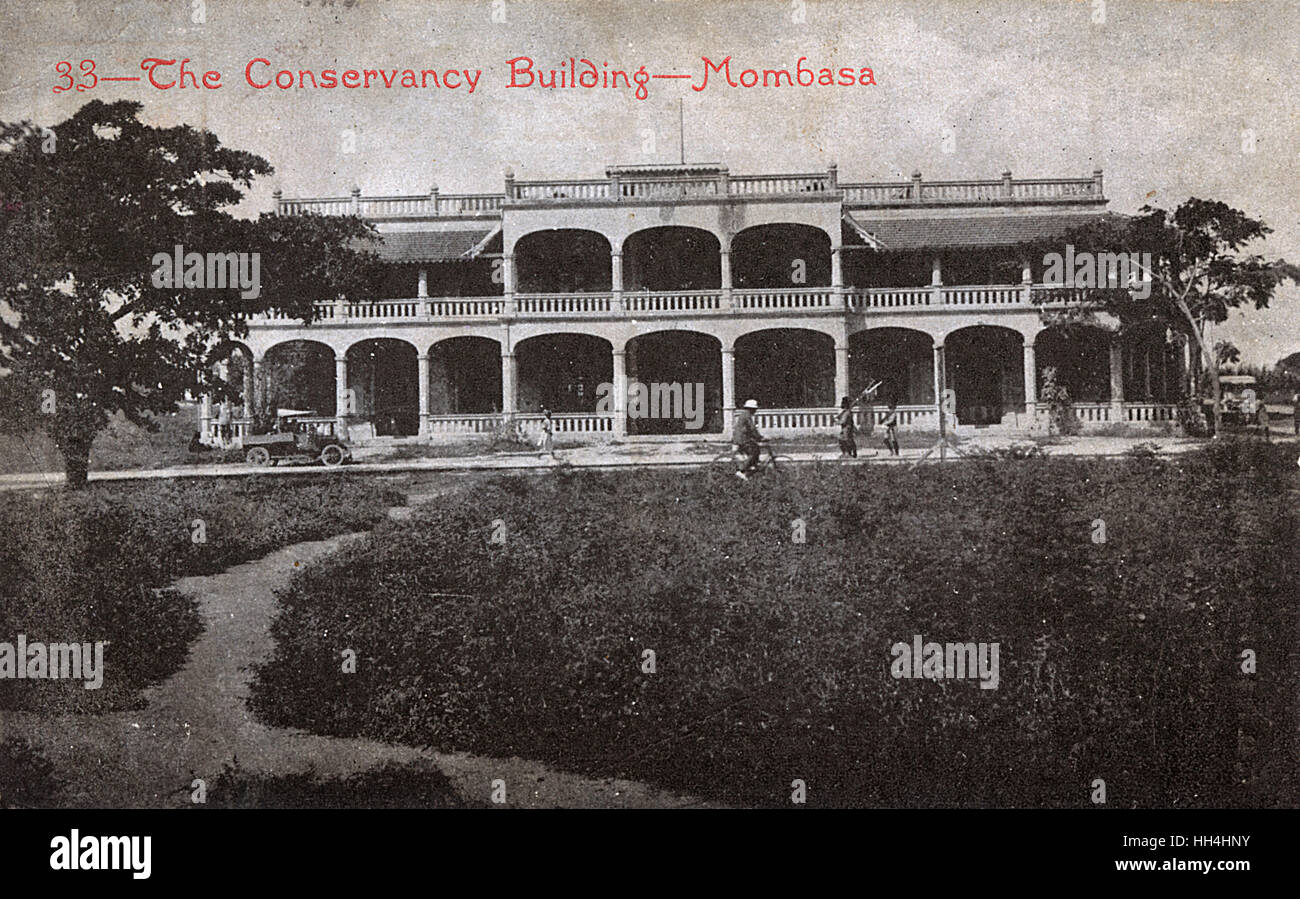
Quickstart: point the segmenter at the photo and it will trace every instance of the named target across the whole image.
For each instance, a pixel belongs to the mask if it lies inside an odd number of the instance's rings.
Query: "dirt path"
[[[268,627],[277,608],[273,592],[288,582],[294,571],[362,536],[356,534],[290,546],[259,560],[232,567],[221,574],[181,579],[175,586],[198,599],[205,626],[184,667],[164,683],[145,691],[145,709],[94,716],[9,713],[0,722],[0,736],[26,736],[57,768],[57,774],[67,780],[62,803],[77,807],[181,807],[189,804],[192,778],[204,778],[210,787],[224,765],[237,757],[242,770],[283,774],[302,771],[313,765],[323,777],[344,776],[390,761],[402,763],[429,758],[444,771],[464,798],[480,803],[489,801],[492,780],[506,780],[508,807],[685,807],[705,804],[631,781],[586,778],[555,771],[535,762],[430,752],[363,739],[321,737],[299,731],[267,727],[254,720],[246,706],[253,663],[266,660],[274,650]]]

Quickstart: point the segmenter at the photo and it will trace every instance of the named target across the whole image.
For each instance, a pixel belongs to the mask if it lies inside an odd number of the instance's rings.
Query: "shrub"
[[[495,755],[535,758],[592,776],[630,776],[728,803],[783,805],[796,776],[810,784],[810,803],[833,805],[1088,805],[1088,783],[1102,776],[1115,804],[1159,806],[1296,802],[1277,775],[1248,790],[1237,785],[1238,730],[1245,719],[1264,721],[1256,736],[1259,759],[1284,759],[1297,720],[1285,690],[1254,694],[1262,716],[1243,705],[1237,656],[1245,640],[1279,670],[1270,685],[1294,683],[1296,621],[1282,611],[1294,589],[1296,521],[1279,486],[1295,462],[1264,447],[1234,446],[1173,460],[1027,459],[1015,465],[961,464],[921,469],[802,467],[783,480],[720,485],[701,472],[579,473],[542,479],[497,479],[375,534],[294,578],[273,626],[277,655],[257,671],[251,706],[271,724]],[[982,691],[974,683],[893,680],[889,647],[916,634],[938,641],[1000,642],[1000,688]],[[366,647],[355,675],[338,672],[339,646]],[[495,518],[507,522],[505,545],[490,542]],[[791,541],[794,518],[805,520],[807,543]],[[1092,521],[1105,520],[1108,541],[1094,544]],[[645,649],[657,653],[656,673],[643,672]]]
[[[137,705],[139,689],[166,678],[183,664],[190,643],[201,633],[201,624],[194,600],[166,586],[180,576],[215,572],[289,544],[369,528],[384,516],[386,507],[402,500],[399,494],[350,479],[325,475],[288,480],[267,479],[154,481],[123,485],[95,484],[85,490],[0,494],[0,531],[6,551],[0,558],[0,641],[12,643],[20,632],[31,642],[110,642],[104,653],[105,679],[101,690],[86,690],[81,681],[0,679],[0,709],[103,710]],[[194,541],[201,520],[204,542]]]
[[[313,767],[304,772],[288,774],[249,773],[240,768],[237,759],[233,765],[227,764],[209,791],[204,807],[229,808],[281,808],[304,809],[335,808],[409,808],[432,809],[464,808],[471,805],[460,798],[445,774],[432,762],[417,762],[406,764],[387,762],[376,768],[341,778],[322,778]]]
[[[49,801],[61,788],[62,782],[55,774],[54,766],[25,740],[12,737],[0,741],[0,809],[40,806]]]

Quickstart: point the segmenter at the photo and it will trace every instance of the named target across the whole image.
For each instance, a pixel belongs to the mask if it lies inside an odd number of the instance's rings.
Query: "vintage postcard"
[[[1241,814],[1300,806],[1300,228],[1297,6],[1285,0],[121,0],[0,4],[0,804],[13,828],[48,814],[20,862],[55,877],[82,870],[152,881],[183,860],[171,838],[225,845],[232,825],[207,809],[438,809],[440,832],[480,809],[854,809],[868,825],[900,810],[928,810],[948,848],[1012,864],[986,820],[1015,808],[1016,858],[1080,871],[1249,872],[1272,826]],[[1130,813],[1193,810],[1156,827]],[[273,834],[268,816],[248,815],[247,832]]]

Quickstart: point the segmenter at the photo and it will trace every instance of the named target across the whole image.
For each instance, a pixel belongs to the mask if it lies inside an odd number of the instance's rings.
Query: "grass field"
[[[740,486],[704,472],[561,473],[546,479],[497,480],[376,531],[369,539],[295,578],[273,630],[279,653],[258,675],[252,705],[269,723],[455,750],[538,759],[582,774],[627,776],[729,803],[783,806],[796,778],[808,784],[810,805],[1087,806],[1094,779],[1105,779],[1112,805],[1162,807],[1297,804],[1293,764],[1297,676],[1295,460],[1287,450],[1229,442],[1178,460],[992,459],[917,470],[820,466]],[[966,680],[895,679],[890,648],[917,635],[925,640],[999,643],[1001,670],[997,690]],[[357,673],[340,673],[340,649],[357,652]],[[1258,654],[1257,674],[1240,671],[1243,648]]]

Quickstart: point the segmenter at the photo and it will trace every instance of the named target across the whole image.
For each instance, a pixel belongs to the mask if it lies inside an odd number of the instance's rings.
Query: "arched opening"
[[[650,400],[638,415],[629,401],[627,433],[631,435],[719,433],[722,429],[722,365],[720,340],[706,334],[680,330],[666,330],[637,336],[628,342],[625,355],[629,391],[640,388]],[[674,389],[674,384],[681,385],[680,394]]]
[[[1137,402],[1176,402],[1183,398],[1185,382],[1181,347],[1168,339],[1164,331],[1151,330],[1126,334],[1122,340],[1122,369],[1125,400]]]
[[[1040,385],[1044,383],[1044,371],[1049,368],[1055,369],[1055,384],[1065,388],[1072,402],[1107,402],[1110,398],[1110,333],[1100,328],[1086,325],[1054,325],[1042,331],[1035,341],[1036,374]]]
[[[347,352],[348,386],[353,392],[356,417],[373,424],[376,436],[410,436],[419,432],[419,399],[417,353],[415,347],[405,341],[391,338],[374,338],[355,343]]]
[[[1023,338],[1019,332],[1004,327],[980,325],[962,328],[948,335],[945,345],[946,386],[954,390],[958,423],[966,425],[999,424],[1005,414],[1023,409],[1025,394],[1023,350]]]
[[[731,262],[734,286],[738,288],[772,289],[831,286],[831,240],[824,230],[808,225],[789,223],[776,223],[747,228],[734,235],[731,244]]]
[[[429,350],[429,412],[435,415],[460,414],[486,414],[500,411],[502,392],[501,350],[499,342],[489,338],[474,336],[448,338],[435,344]]]
[[[553,412],[595,412],[599,384],[613,384],[613,367],[612,346],[608,340],[585,334],[558,333],[537,336],[523,340],[515,348],[517,371],[517,406],[519,412],[535,412],[547,407]]]
[[[271,346],[264,357],[265,386],[263,399],[254,415],[273,416],[278,408],[284,408],[314,412],[321,416],[335,416],[335,353],[331,348],[319,342],[307,340],[293,340]]]
[[[215,419],[221,415],[221,407],[225,405],[225,416],[230,420],[251,417],[254,411],[255,393],[253,379],[252,350],[244,344],[236,341],[226,341],[215,347],[208,357],[208,365],[216,384],[210,396],[212,403],[211,414]]]
[[[515,243],[514,251],[517,291],[523,293],[605,292],[611,290],[611,246],[607,238],[597,232],[579,229],[551,229],[527,233]]]
[[[734,355],[736,397],[739,404],[750,398],[756,399],[762,408],[777,409],[821,408],[836,405],[834,339],[823,333],[805,329],[769,329],[746,334],[736,340]]]
[[[933,341],[929,334],[911,329],[888,327],[855,332],[849,338],[850,395],[855,396],[878,380],[882,385],[870,399],[875,404],[888,404],[891,400],[901,405],[931,405],[935,403],[934,390]]]
[[[681,291],[719,289],[721,285],[720,243],[712,233],[701,229],[681,226],[662,226],[635,232],[623,244],[623,289],[630,291]]]

